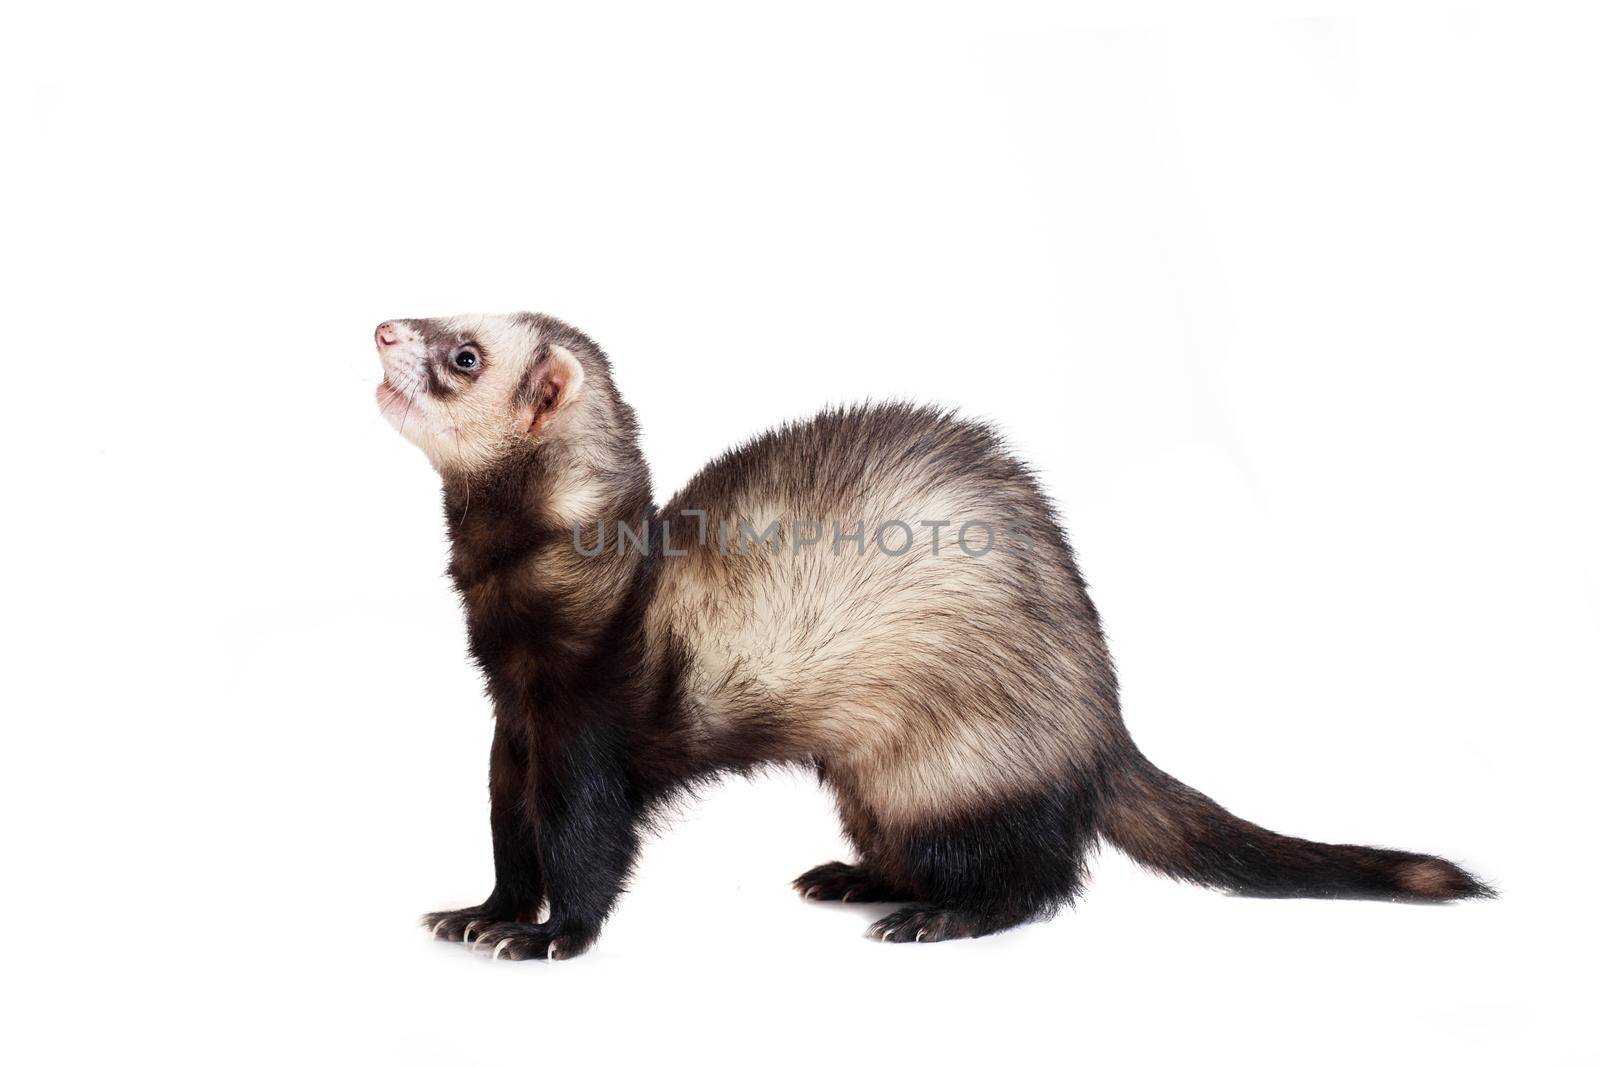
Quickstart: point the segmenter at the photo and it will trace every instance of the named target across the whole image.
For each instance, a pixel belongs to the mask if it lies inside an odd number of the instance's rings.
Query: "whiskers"
[[[385,418],[390,407],[399,401],[399,397],[395,395],[385,397],[378,402],[377,410],[369,426],[373,425]],[[379,382],[369,382],[367,391],[369,395],[374,392]],[[385,380],[380,378],[380,382]]]
[[[380,417],[388,417],[392,412],[393,408],[403,400],[405,405],[398,428],[403,435],[406,422],[413,407],[418,392],[423,384],[421,380],[413,381],[408,388],[403,392],[392,383],[386,375],[382,380],[389,385],[390,394],[379,404]]]
[[[417,389],[420,387],[420,382],[411,388],[405,395],[406,403],[406,407],[402,415],[398,429],[399,433],[403,436],[407,419],[412,408]]]

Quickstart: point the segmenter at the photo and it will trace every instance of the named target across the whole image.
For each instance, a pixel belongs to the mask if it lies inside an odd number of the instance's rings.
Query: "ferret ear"
[[[571,404],[581,391],[585,374],[580,362],[573,353],[559,346],[550,345],[545,356],[530,369],[517,394],[518,424],[522,432],[537,435],[543,433],[551,418]]]

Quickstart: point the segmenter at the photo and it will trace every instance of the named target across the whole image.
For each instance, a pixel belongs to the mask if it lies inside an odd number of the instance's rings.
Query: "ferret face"
[[[520,449],[535,447],[567,420],[583,386],[584,368],[574,352],[541,336],[541,317],[531,315],[485,315],[432,319],[396,319],[379,324],[374,335],[384,374],[376,395],[382,413],[406,438],[418,446],[441,473],[469,474],[489,467]]]

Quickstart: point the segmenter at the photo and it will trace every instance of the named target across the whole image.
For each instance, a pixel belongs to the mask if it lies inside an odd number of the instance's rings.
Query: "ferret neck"
[[[571,525],[551,516],[550,495],[572,484],[570,467],[555,475],[535,461],[467,480],[446,482],[444,495],[451,546],[450,574],[466,612],[471,653],[483,669],[498,708],[535,707],[554,687],[576,683],[577,676],[606,672],[595,665],[605,656],[615,669],[618,656],[632,656],[640,603],[647,597],[653,565],[649,554],[611,552],[591,555],[580,550]],[[592,485],[584,500],[610,522],[649,522],[653,512],[646,478]]]
[[[543,560],[563,567],[591,561],[577,550],[584,532],[601,523],[611,528],[625,524],[637,529],[654,517],[648,472],[638,454],[632,469],[596,471],[536,452],[504,462],[492,470],[467,477],[445,476],[444,503],[452,549],[451,576],[463,590],[492,577],[534,577],[525,573]],[[603,568],[605,582],[627,583],[634,566],[614,566],[623,559]],[[574,500],[581,502],[581,513],[571,512]],[[526,580],[515,583],[516,588],[531,588]]]

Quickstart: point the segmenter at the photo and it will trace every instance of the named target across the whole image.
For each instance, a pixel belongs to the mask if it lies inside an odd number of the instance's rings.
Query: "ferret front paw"
[[[486,948],[492,951],[492,958],[517,960],[538,959],[558,960],[571,958],[585,951],[593,942],[598,931],[569,922],[528,923],[524,922],[496,922],[474,927],[472,934],[473,948]]]
[[[804,873],[793,881],[793,887],[809,900],[862,903],[886,901],[896,899],[891,890],[859,866],[836,862],[830,862],[818,866]]]
[[[919,906],[912,906],[899,909],[870,926],[866,933],[867,937],[891,943],[928,942],[978,937],[1008,923],[998,924],[986,920],[984,916],[953,909]]]
[[[436,939],[461,942],[471,941],[475,931],[494,923],[513,920],[519,917],[517,909],[489,901],[469,908],[428,913],[420,921],[421,925],[429,929]]]

